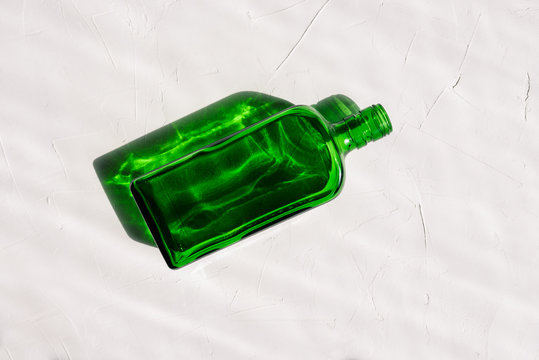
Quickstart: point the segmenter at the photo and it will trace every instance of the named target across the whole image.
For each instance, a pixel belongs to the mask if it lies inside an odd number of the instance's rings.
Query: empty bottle
[[[311,106],[294,106],[289,102],[268,95],[251,92],[242,92],[230,96],[132,142],[96,160],[94,165],[110,200],[128,232],[146,234],[148,229],[170,268],[181,267],[210,252],[233,243],[252,233],[300,212],[331,200],[340,192],[344,178],[343,160],[346,154],[390,133],[393,127],[382,105],[374,105],[361,111],[353,101],[342,95],[331,96]]]

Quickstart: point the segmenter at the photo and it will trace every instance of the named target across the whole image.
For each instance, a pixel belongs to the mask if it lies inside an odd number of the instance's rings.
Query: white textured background
[[[538,359],[539,351],[539,1],[508,1],[349,0],[207,1],[2,0],[0,12],[0,359],[401,359]],[[135,138],[241,89],[267,92],[299,104],[310,104],[335,93],[347,94],[363,107],[379,102],[385,106],[394,124],[394,134],[348,156],[346,188],[337,199],[178,271],[168,270],[157,249],[134,242],[126,235],[103,192],[92,167],[93,159]]]

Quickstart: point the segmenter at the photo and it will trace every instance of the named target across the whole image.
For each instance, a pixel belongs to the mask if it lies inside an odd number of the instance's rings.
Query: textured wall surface
[[[0,10],[0,359],[207,359],[538,359],[539,353],[539,3],[535,0],[500,1],[346,0],[208,1],[2,0]],[[241,89],[270,93],[298,104],[311,104],[334,93],[346,94],[364,107],[380,102],[386,107],[395,128],[392,135],[347,156],[347,182],[339,198],[177,271],[168,270],[157,249],[130,240],[117,219],[92,168],[93,159],[129,141]]]

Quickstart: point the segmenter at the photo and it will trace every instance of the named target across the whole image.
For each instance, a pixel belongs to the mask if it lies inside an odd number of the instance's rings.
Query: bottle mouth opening
[[[373,112],[373,117],[375,128],[373,132],[377,132],[379,136],[375,136],[378,138],[385,136],[392,132],[392,125],[388,115],[384,108],[381,104],[377,104],[372,106]]]
[[[376,104],[362,110],[358,113],[350,117],[344,119],[344,121],[347,125],[349,135],[355,144],[356,148],[362,147],[369,142],[375,141],[387,135],[392,132],[392,124],[386,111],[382,105]]]
[[[392,125],[388,115],[383,106],[379,104],[375,104],[365,109],[360,113],[364,121],[368,127],[368,131],[365,135],[365,139],[368,141],[374,141],[379,139],[389,134],[392,130]]]

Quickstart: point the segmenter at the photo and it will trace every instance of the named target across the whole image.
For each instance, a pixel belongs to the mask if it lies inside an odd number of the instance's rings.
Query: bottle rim
[[[373,116],[374,120],[375,120],[377,129],[381,136],[380,137],[387,135],[392,132],[393,128],[391,122],[387,113],[384,107],[380,103],[372,106],[375,116]]]

